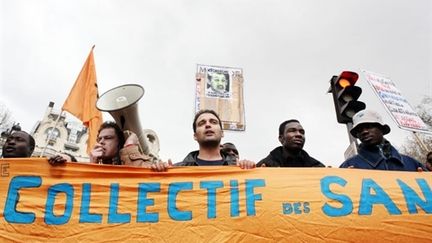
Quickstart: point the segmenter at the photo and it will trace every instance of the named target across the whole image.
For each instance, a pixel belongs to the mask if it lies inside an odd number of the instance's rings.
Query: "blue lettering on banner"
[[[129,223],[131,219],[131,217],[130,213],[124,213],[122,214],[118,213],[118,208],[119,188],[119,184],[117,183],[112,183],[110,188],[110,197],[109,208],[108,219],[108,223]]]
[[[201,182],[200,183],[200,188],[203,189],[207,189],[208,194],[207,201],[207,218],[216,218],[216,190],[223,187],[223,182],[221,181],[203,181]]]
[[[32,189],[33,193],[41,191],[40,196],[46,196],[44,215],[37,218],[44,218],[45,225],[63,225],[75,219],[72,216],[80,201],[79,216],[79,223],[92,223],[101,224],[102,220],[110,224],[130,223],[135,212],[119,212],[130,208],[120,210],[122,203],[120,199],[120,183],[110,183],[109,200],[101,201],[108,194],[107,190],[103,191],[97,190],[102,194],[93,195],[98,197],[98,205],[92,205],[92,190],[96,186],[108,187],[104,185],[83,183],[79,192],[79,186],[71,183],[62,183],[41,187],[43,179],[39,176],[15,176],[10,181],[4,207],[3,217],[7,223],[24,224],[30,224],[35,222],[37,212],[34,207],[30,207],[34,212],[23,210],[19,211],[20,192],[25,196],[24,190]],[[198,203],[187,197],[190,194],[207,195],[206,204],[201,206],[207,206],[207,219],[214,219],[221,217],[218,213],[218,203],[230,203],[230,217],[236,217],[240,215],[240,183],[245,193],[242,199],[242,211],[248,216],[256,216],[257,212],[256,208],[258,201],[263,201],[263,193],[256,193],[258,187],[265,187],[267,182],[263,179],[245,179],[244,183],[232,178],[229,182],[222,180],[199,181],[199,190],[197,181],[175,182],[163,185],[168,188],[161,188],[162,183],[139,183],[137,189],[137,195],[133,195],[132,201],[136,199],[136,223],[159,223],[161,212],[152,212],[149,208],[155,207],[155,197],[149,197],[149,193],[159,193],[156,198],[163,198],[162,202],[166,203],[166,213],[173,221],[191,221],[193,214],[192,209],[201,203],[201,198]],[[387,187],[383,187],[371,178],[362,178],[360,191],[351,192],[347,180],[338,176],[326,176],[320,179],[320,187],[322,195],[328,199],[321,207],[322,213],[329,217],[340,217],[352,214],[354,209],[353,201],[358,202],[358,215],[372,215],[374,208],[386,209],[389,215],[418,214],[420,210],[427,214],[432,214],[432,191],[427,179],[419,178],[415,180],[418,186],[414,188],[401,179],[394,178],[391,186],[391,195],[386,191]],[[311,213],[311,206],[309,201],[296,201],[282,202],[282,215],[298,215]],[[351,199],[344,191],[356,194],[355,199]],[[402,195],[405,198],[407,212],[403,203]],[[58,205],[65,210],[55,210]],[[180,193],[195,189],[192,193]],[[395,187],[400,189],[395,196]],[[358,186],[361,181],[356,181],[354,185]],[[28,200],[20,200],[27,204]],[[46,195],[44,191],[48,187]],[[164,194],[160,195],[161,190]]]
[[[192,212],[190,211],[182,211],[178,210],[176,205],[177,197],[178,193],[183,190],[190,190],[194,187],[193,186],[192,182],[173,182],[175,183],[170,183],[168,189],[168,213],[170,217],[174,220],[179,221],[188,221],[192,219]]]
[[[92,213],[90,213],[91,190],[91,184],[89,183],[83,183],[82,188],[82,195],[80,213],[80,217],[79,222],[82,223],[101,223],[102,221],[102,214]]]
[[[308,202],[304,202],[303,205],[304,209],[303,210],[304,213],[306,214],[310,213],[310,203]]]
[[[36,188],[41,186],[42,180],[40,176],[17,176],[12,178],[10,182],[4,210],[4,217],[7,222],[12,223],[29,224],[35,222],[35,214],[31,212],[21,212],[16,210],[17,205],[19,201],[19,190],[23,188]]]
[[[230,188],[231,186],[230,192],[231,202],[230,215],[231,217],[235,217],[239,216],[240,211],[239,208],[239,196],[238,181],[236,180],[230,180]]]
[[[294,213],[297,214],[301,214],[302,212],[301,208],[300,208],[302,204],[298,202],[295,202],[293,205],[294,209]]]
[[[293,208],[291,203],[283,203],[282,206],[282,210],[283,214],[284,214],[288,215],[293,213]]]
[[[383,204],[388,211],[390,215],[400,215],[401,211],[397,207],[396,205],[391,199],[388,195],[374,180],[370,179],[363,179],[361,195],[360,196],[360,202],[358,214],[361,215],[372,215],[372,209],[375,204]],[[371,194],[371,189],[375,190],[375,194]]]
[[[73,205],[74,189],[72,185],[68,183],[57,184],[49,187],[48,192],[47,199],[45,207],[45,216],[44,220],[47,225],[62,225],[67,223],[70,219],[73,209]],[[65,193],[66,197],[66,201],[65,208],[63,215],[57,216],[54,213],[54,208],[56,196],[60,193]]]
[[[282,204],[282,213],[286,215],[295,214],[297,215],[302,214],[308,214],[310,211],[310,203],[308,202],[292,202],[294,203],[288,202],[286,202]]]
[[[422,200],[415,191],[402,181],[403,180],[398,179],[397,181],[404,195],[409,213],[412,214],[417,214],[418,212],[416,205],[426,212],[427,214],[431,214],[432,212],[432,193],[431,189],[427,183],[426,180],[422,179],[416,179],[417,183],[419,186],[426,200]]]
[[[323,205],[322,210],[327,216],[336,217],[344,216],[352,213],[353,209],[353,204],[351,199],[346,195],[333,193],[330,189],[330,185],[334,183],[339,185],[343,187],[346,185],[347,181],[340,177],[336,176],[327,176],[322,178],[320,182],[321,188],[321,192],[328,198],[339,202],[343,205],[340,208],[334,207],[326,203]]]
[[[147,193],[150,192],[160,192],[160,183],[139,183],[138,196],[137,218],[137,222],[148,222],[155,223],[159,221],[159,213],[147,213],[146,209],[147,209],[148,206],[154,206],[154,199],[148,199],[147,197]]]
[[[250,216],[255,216],[256,214],[255,205],[255,201],[260,200],[262,200],[262,195],[260,194],[254,194],[254,188],[257,187],[265,187],[265,180],[263,179],[246,179],[246,189],[245,187],[246,195],[246,207],[247,215]]]

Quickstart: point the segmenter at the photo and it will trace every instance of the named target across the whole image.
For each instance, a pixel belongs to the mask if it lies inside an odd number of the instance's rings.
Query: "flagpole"
[[[63,110],[61,110],[55,122],[54,127],[51,128],[51,132],[48,135],[45,141],[45,145],[39,157],[43,157],[44,154],[48,146],[49,141],[51,138],[53,133],[57,126],[61,116],[62,116]]]
[[[417,142],[420,146],[423,151],[425,151],[426,154],[428,152],[428,148],[427,147],[417,133],[413,131],[413,134],[416,139]]]

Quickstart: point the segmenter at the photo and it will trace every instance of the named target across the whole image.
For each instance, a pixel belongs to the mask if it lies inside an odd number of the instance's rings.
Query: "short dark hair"
[[[426,160],[431,154],[432,156],[432,151],[429,151],[427,155],[426,156]]]
[[[300,123],[298,120],[294,119],[289,119],[291,120],[287,120],[281,123],[279,127],[279,136],[283,135],[285,130],[286,125],[289,123],[295,122]]]
[[[193,121],[193,125],[192,123],[194,134],[196,131],[196,122],[199,116],[203,114],[208,113],[212,114],[218,119],[220,127],[222,128],[222,124],[220,119],[217,113],[213,110],[207,109],[203,109],[205,110],[201,110],[196,113]]]
[[[239,153],[235,145],[234,144],[230,142],[227,142],[223,144],[222,147],[222,151],[232,150],[236,155],[239,155]],[[232,148],[226,148],[226,146],[232,146]]]
[[[109,128],[113,128],[118,139],[118,153],[123,148],[125,141],[125,137],[123,132],[121,129],[115,122],[111,121],[110,121],[103,122],[98,131],[98,137],[102,130]]]

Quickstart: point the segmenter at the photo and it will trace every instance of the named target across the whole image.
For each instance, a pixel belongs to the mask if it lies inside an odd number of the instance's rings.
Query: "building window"
[[[53,127],[46,129],[45,132],[46,136],[50,143],[54,143],[57,138],[59,137],[60,133],[60,131],[56,128],[51,128]]]

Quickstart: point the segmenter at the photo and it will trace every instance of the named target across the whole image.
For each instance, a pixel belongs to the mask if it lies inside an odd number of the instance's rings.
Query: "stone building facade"
[[[67,153],[76,157],[78,161],[82,162],[89,161],[89,158],[86,150],[88,137],[87,128],[80,122],[66,120],[66,115],[53,109],[55,103],[50,102],[44,115],[41,121],[38,121],[30,133],[35,138],[36,146],[32,157],[39,157],[42,153],[44,157],[49,157],[58,153]]]

